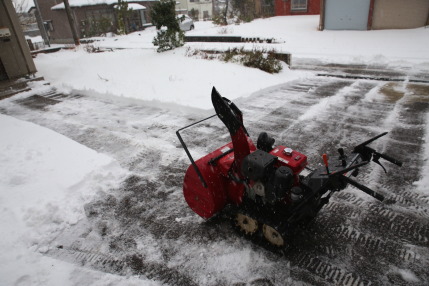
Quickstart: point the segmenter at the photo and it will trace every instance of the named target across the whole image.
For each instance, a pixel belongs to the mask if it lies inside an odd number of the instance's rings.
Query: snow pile
[[[81,7],[86,6],[105,5],[111,5],[116,4],[119,2],[116,0],[70,0],[69,2],[70,7]],[[64,3],[60,3],[50,8],[53,10],[65,9]],[[135,0],[123,0],[126,2],[139,2],[141,1]],[[144,0],[147,1],[151,1],[151,0]],[[152,1],[156,1],[157,0],[153,0]]]
[[[238,25],[230,25],[226,27],[218,27],[206,25],[202,31],[196,22],[196,29],[187,33],[187,35],[219,35],[225,32],[229,35],[247,37],[273,38],[278,42],[283,42],[283,44],[270,45],[274,47],[281,46],[283,50],[288,50],[294,57],[316,58],[323,61],[339,63],[372,63],[376,62],[385,63],[393,60],[398,61],[409,61],[420,63],[429,61],[429,54],[424,47],[429,46],[429,29],[425,28],[394,30],[346,31],[332,31],[328,30],[318,31],[319,15],[312,16],[282,16],[255,20],[250,23]]]
[[[74,51],[65,51],[53,54],[39,55],[36,60],[36,65],[40,73],[47,80],[67,93],[74,91],[85,94],[96,92],[100,94],[107,94],[151,101],[174,103],[180,105],[208,109],[213,108],[209,96],[213,86],[222,91],[231,99],[249,95],[258,90],[297,78],[301,73],[292,73],[285,66],[285,71],[276,75],[272,75],[257,69],[250,69],[240,65],[221,62],[197,59],[185,56],[186,48],[159,54],[152,50],[116,50],[112,52],[98,53],[87,53],[81,49]]]
[[[142,100],[155,101],[208,109],[212,107],[208,96],[213,86],[230,99],[248,96],[265,88],[299,78],[305,78],[309,73],[285,68],[278,74],[271,74],[232,63],[226,63],[216,60],[209,61],[187,56],[189,49],[225,49],[238,46],[233,43],[188,43],[183,47],[176,50],[158,54],[152,43],[156,31],[153,27],[129,35],[109,38],[95,38],[94,47],[120,49],[109,52],[87,54],[82,47],[73,51],[63,51],[58,53],[40,55],[34,60],[40,75],[57,87],[62,87],[64,92],[74,91],[85,94],[97,93],[128,97]],[[227,35],[239,35],[245,37],[273,38],[282,43],[272,44],[260,44],[248,43],[240,45],[248,49],[257,48],[273,49],[292,54],[292,64],[310,60],[325,63],[378,64],[390,67],[404,67],[416,71],[429,68],[429,54],[423,47],[429,46],[429,29],[363,31],[317,31],[319,16],[287,16],[256,20],[250,23],[217,28],[210,22],[195,22],[195,29],[186,35],[220,35],[221,31],[226,31]]]
[[[83,205],[95,195],[98,190],[107,190],[117,185],[125,174],[124,170],[111,158],[96,152],[48,129],[4,115],[0,115],[0,131],[3,135],[0,141],[0,225],[3,235],[0,245],[1,260],[0,275],[0,285],[65,285],[64,277],[78,275],[109,281],[107,275],[85,270],[70,264],[43,256],[49,249],[38,245],[46,245],[60,233],[85,217]],[[114,278],[119,282],[119,278]]]

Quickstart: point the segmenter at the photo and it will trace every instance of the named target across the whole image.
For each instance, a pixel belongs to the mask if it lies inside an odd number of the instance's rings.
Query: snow
[[[216,27],[206,23],[195,23],[205,25],[205,29],[201,32],[196,25],[196,30],[189,32],[188,35],[226,35],[248,37],[274,38],[277,42],[284,43],[272,45],[277,48],[279,47],[291,53],[293,57],[316,58],[323,61],[339,63],[365,63],[378,62],[382,63],[391,62],[398,64],[402,61],[411,61],[417,63],[427,62],[429,58],[429,52],[424,47],[429,46],[429,29],[425,28],[398,30],[345,31],[318,31],[319,15],[314,16],[286,16],[263,19],[258,19],[248,24],[240,25],[230,25],[226,27]]]
[[[415,283],[422,282],[418,278],[411,270],[405,269],[401,269],[394,267],[392,269],[393,274],[394,273],[395,273],[399,274],[401,278],[405,281],[409,283]]]
[[[424,142],[425,142],[425,147],[422,153],[423,159],[426,163],[423,167],[422,173],[425,174],[429,174],[429,124],[426,125],[426,126]],[[422,194],[429,195],[429,176],[424,176],[418,181],[413,183],[417,186],[417,190],[421,192]],[[426,122],[429,122],[429,114],[427,114],[427,117]]]
[[[151,50],[124,50],[95,54],[89,54],[82,50],[58,53],[51,55],[41,55],[36,62],[38,68],[50,82],[67,90],[95,91],[101,94],[107,94],[130,97],[136,99],[174,103],[179,105],[209,109],[211,105],[207,98],[200,95],[210,93],[213,86],[221,90],[227,90],[235,98],[247,95],[254,91],[286,81],[297,77],[287,71],[281,74],[274,76],[256,69],[247,70],[242,66],[235,64],[229,64],[218,61],[206,61],[184,56],[187,49],[182,49],[159,54]],[[51,68],[52,61],[56,62],[55,68]],[[72,62],[76,69],[69,69]],[[108,67],[100,69],[105,63]]]
[[[33,44],[36,43],[42,43],[44,42],[42,37],[40,36],[33,37],[27,36],[24,37],[28,40],[29,38]]]
[[[70,0],[69,3],[70,7],[81,7],[86,6],[105,5],[111,5],[116,4],[119,2],[116,0]],[[51,7],[51,10],[65,9],[64,3],[61,3]],[[125,0],[125,2],[140,2],[137,0],[138,1],[129,0]],[[158,1],[156,0],[144,0],[147,1]],[[129,4],[132,5],[134,4]]]
[[[74,225],[84,217],[83,205],[93,197],[98,189],[107,189],[114,186],[125,175],[124,171],[112,158],[94,151],[46,128],[8,116],[0,114],[0,131],[3,135],[0,144],[0,191],[0,225],[3,235],[0,245],[1,260],[0,275],[0,285],[77,285],[71,282],[79,276],[98,280],[94,285],[105,285],[101,281],[119,281],[118,277],[113,279],[108,275],[91,271],[41,255],[49,250],[38,245],[48,242],[64,230]],[[67,277],[74,277],[67,284]],[[130,278],[130,282],[142,281]]]
[[[0,285],[161,285],[143,277],[122,277],[88,269],[42,255],[50,250],[44,246],[58,234],[85,219],[83,205],[96,195],[99,190],[107,191],[121,183],[127,172],[111,157],[96,152],[64,136],[43,127],[0,114],[0,191],[0,225],[3,235],[0,245]],[[208,95],[214,85],[223,94],[232,100],[257,94],[266,88],[308,76],[308,72],[291,70],[285,66],[283,71],[274,75],[235,64],[186,56],[193,49],[223,49],[237,45],[227,44],[189,44],[176,50],[158,54],[151,42],[156,31],[152,28],[128,35],[109,38],[99,38],[93,45],[105,49],[110,48],[114,50],[101,53],[87,53],[82,47],[50,54],[39,54],[35,60],[38,72],[60,92],[103,97],[120,97],[205,111],[212,108]],[[194,31],[187,32],[188,35],[237,35],[249,37],[276,38],[276,44],[241,44],[246,47],[269,48],[291,53],[294,61],[316,60],[325,63],[378,64],[390,66],[407,67],[418,70],[429,67],[429,29],[369,31],[317,31],[318,16],[299,16],[293,17],[277,17],[254,21],[248,24],[217,27],[208,22],[196,22]],[[220,243],[217,248],[225,254],[216,257],[200,254],[206,265],[213,267],[215,275],[236,275],[237,281],[250,275],[251,265],[255,259],[263,262],[265,257],[256,257],[246,249],[231,254],[229,247]],[[346,88],[335,96],[322,100],[304,113],[301,119],[311,119],[321,110],[344,99],[342,95],[350,91]],[[114,0],[70,1],[71,6],[80,6],[98,3],[113,4]],[[429,130],[426,125],[425,173],[429,174]],[[418,282],[418,278],[409,270],[395,269],[408,282]],[[416,184],[421,192],[427,192],[429,183],[426,175]],[[374,101],[380,95],[374,89],[365,100]],[[160,253],[154,253],[149,257],[155,260]],[[184,260],[169,262],[179,264],[188,262]],[[149,144],[160,142],[148,140]],[[177,218],[178,224],[183,219]]]
[[[185,56],[196,49],[226,49],[230,47],[240,47],[266,49],[292,53],[292,62],[314,59],[323,62],[346,64],[377,64],[404,67],[411,67],[415,70],[428,68],[429,62],[429,52],[422,47],[429,46],[429,29],[424,28],[404,30],[358,31],[317,31],[318,16],[302,16],[298,17],[277,17],[254,21],[247,24],[216,27],[210,22],[195,22],[196,29],[185,34],[190,35],[221,35],[220,31],[227,30],[227,35],[240,35],[246,37],[275,38],[279,44],[262,44],[248,43],[244,44],[188,43],[184,47],[157,55],[152,41],[157,31],[152,27],[129,35],[110,38],[94,38],[98,41],[90,45],[106,49],[116,49],[111,52],[92,54],[86,53],[82,48],[53,54],[39,55],[35,60],[39,72],[52,84],[62,87],[65,91],[78,90],[129,97],[142,100],[165,102],[206,109],[210,109],[212,104],[200,95],[207,94],[213,86],[221,91],[227,91],[230,99],[242,97],[271,86],[304,77],[306,73],[296,71],[292,72],[285,66],[281,73],[272,75],[256,69],[251,69],[232,63],[226,63],[216,60],[209,61]]]

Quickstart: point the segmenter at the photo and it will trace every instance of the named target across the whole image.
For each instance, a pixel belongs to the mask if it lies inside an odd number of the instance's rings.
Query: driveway
[[[53,89],[41,94],[0,102],[0,112],[47,127],[97,151],[108,154],[118,160],[130,173],[120,189],[99,190],[96,200],[84,206],[87,220],[82,220],[50,243],[46,255],[97,270],[120,275],[141,275],[169,285],[298,285],[421,285],[429,283],[429,194],[413,183],[425,176],[422,168],[428,164],[423,157],[428,138],[429,83],[340,78],[314,75],[304,79],[269,88],[234,102],[244,113],[245,125],[255,142],[259,132],[266,131],[276,139],[276,144],[286,145],[307,155],[312,166],[322,163],[320,155],[326,152],[335,156],[337,147],[348,149],[386,130],[390,133],[372,146],[405,162],[401,169],[386,162],[387,175],[376,163],[361,172],[358,180],[387,197],[387,202],[382,203],[351,187],[340,193],[335,194],[313,223],[296,238],[296,246],[287,255],[278,255],[253,244],[233,231],[228,221],[220,217],[204,222],[188,208],[182,196],[182,179],[189,162],[175,135],[177,129],[214,113],[213,111],[203,111],[167,106],[121,98],[59,94]],[[195,158],[205,154],[230,140],[219,120],[215,118],[183,133]]]

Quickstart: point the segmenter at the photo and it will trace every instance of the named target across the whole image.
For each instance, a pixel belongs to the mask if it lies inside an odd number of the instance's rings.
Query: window
[[[291,0],[291,10],[294,11],[306,11],[307,9],[307,0]]]

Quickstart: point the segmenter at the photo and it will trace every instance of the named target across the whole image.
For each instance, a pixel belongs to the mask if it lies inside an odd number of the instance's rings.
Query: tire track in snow
[[[100,197],[88,211],[93,231],[83,239],[78,237],[80,232],[78,226],[64,238],[63,249],[53,249],[47,254],[78,264],[110,273],[135,273],[174,285],[174,280],[198,284],[204,275],[215,275],[207,266],[191,262],[178,268],[168,266],[171,260],[180,260],[184,252],[191,261],[200,261],[198,251],[205,251],[217,260],[223,252],[214,252],[212,248],[218,244],[227,244],[233,253],[250,253],[259,257],[272,257],[266,251],[237,238],[226,222],[219,220],[202,223],[187,207],[181,196],[181,179],[189,162],[175,137],[174,131],[190,122],[192,116],[200,120],[203,116],[121,102],[74,96],[48,97],[62,102],[42,109],[28,109],[28,106],[8,107],[7,111],[22,118],[44,125],[99,151],[112,155],[131,171],[134,176],[119,190],[114,191],[114,199]],[[271,258],[267,268],[265,260],[252,262],[256,270],[275,269],[256,280],[254,276],[236,280],[218,274],[205,285],[231,284],[235,283],[248,284],[284,285],[285,275],[273,273],[291,270],[290,286],[297,280],[313,284],[385,284],[396,279],[383,277],[393,266],[411,270],[423,281],[429,281],[427,270],[429,266],[427,248],[428,226],[423,213],[429,199],[423,194],[414,194],[408,183],[419,177],[423,159],[412,155],[408,163],[413,174],[393,174],[387,179],[375,165],[368,171],[362,170],[361,182],[372,180],[370,187],[392,191],[390,198],[397,199],[396,205],[382,205],[356,190],[336,194],[310,227],[299,237],[302,241],[297,251],[283,258]],[[303,82],[298,81],[279,86],[236,102],[244,114],[245,124],[254,139],[260,131],[269,131],[277,140],[277,144],[289,145],[308,155],[310,162],[318,163],[320,154],[328,151],[333,152],[340,144],[348,148],[390,127],[397,128],[381,146],[388,153],[403,150],[407,154],[420,154],[424,144],[422,127],[428,110],[421,92],[415,90],[399,102],[396,94],[387,96],[383,94],[383,83],[372,81],[358,81],[313,77]],[[220,146],[218,132],[225,131],[222,125],[215,121],[205,123],[186,135],[196,142],[192,145],[197,154],[204,154]],[[396,114],[388,125],[382,125],[391,114]],[[153,252],[159,252],[159,257],[153,262]],[[153,266],[162,270],[153,274]],[[229,140],[228,135],[222,135],[221,140]],[[382,179],[373,176],[377,171]],[[146,248],[139,248],[139,243],[143,243]],[[389,174],[396,169],[388,167]],[[119,257],[121,261],[115,262],[114,257]],[[74,254],[65,253],[74,249]],[[197,252],[189,254],[190,249]]]

